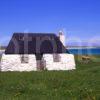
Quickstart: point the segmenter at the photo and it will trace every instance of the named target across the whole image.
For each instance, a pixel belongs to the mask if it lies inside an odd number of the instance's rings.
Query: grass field
[[[7,73],[0,72],[0,100],[100,100],[100,56],[92,56],[92,60],[87,64],[83,62],[80,61],[80,57],[76,56],[77,69],[73,71],[55,71],[47,72],[49,71],[33,72],[22,72],[24,73],[16,72],[5,72]]]

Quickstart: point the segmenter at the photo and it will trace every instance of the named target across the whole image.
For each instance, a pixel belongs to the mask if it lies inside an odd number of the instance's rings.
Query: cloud
[[[66,45],[71,46],[100,46],[100,37],[98,36],[94,37],[93,37],[86,40],[84,39],[82,39],[78,37],[71,37],[66,39]]]

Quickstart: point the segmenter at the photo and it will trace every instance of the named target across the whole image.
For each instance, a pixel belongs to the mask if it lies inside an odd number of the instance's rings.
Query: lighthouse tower
[[[59,38],[63,45],[66,46],[65,40],[65,36],[63,32],[61,31],[59,31]]]

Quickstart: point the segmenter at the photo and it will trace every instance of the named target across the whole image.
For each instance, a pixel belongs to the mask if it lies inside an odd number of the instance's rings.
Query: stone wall
[[[1,71],[36,71],[37,70],[36,63],[36,59],[35,55],[29,55],[29,63],[24,63],[26,64],[22,63],[21,64],[21,60],[20,55],[7,55],[3,54],[2,56],[1,63]]]
[[[21,63],[21,59],[20,57],[22,56],[18,55],[7,55],[3,54],[2,57],[1,62],[1,66],[0,70],[3,71],[36,71],[38,70],[37,65],[37,63],[35,55],[29,55],[29,62],[27,63]],[[46,54],[44,55],[43,56],[43,57],[46,63],[46,66],[45,66],[47,70],[71,70],[75,69],[75,62],[74,55],[70,54],[59,54],[60,60],[59,62],[54,62],[53,56],[54,57],[52,54]]]
[[[46,66],[47,70],[71,70],[76,69],[75,66],[75,62],[74,55],[70,54],[59,54],[60,60],[60,62],[54,62],[53,57],[53,55],[47,54],[43,56],[45,57],[44,58],[46,61]]]

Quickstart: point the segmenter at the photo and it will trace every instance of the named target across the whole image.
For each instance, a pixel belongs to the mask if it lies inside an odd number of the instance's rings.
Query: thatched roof
[[[6,49],[5,54],[39,54],[54,53],[67,53],[65,52],[69,53],[68,52],[59,39],[55,34],[35,33],[14,33],[11,40],[10,40],[9,44]]]

